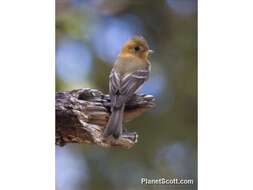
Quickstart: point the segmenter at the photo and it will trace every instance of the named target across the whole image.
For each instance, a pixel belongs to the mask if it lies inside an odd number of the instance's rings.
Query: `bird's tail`
[[[118,139],[122,133],[122,127],[123,119],[124,109],[125,105],[122,105],[122,106],[118,108],[114,108],[112,109],[112,113],[106,127],[103,135],[105,139],[111,135],[116,139]]]

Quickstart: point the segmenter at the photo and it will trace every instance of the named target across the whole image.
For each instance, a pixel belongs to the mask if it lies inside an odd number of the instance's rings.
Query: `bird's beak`
[[[154,51],[152,50],[148,50],[149,55],[150,54],[154,53]]]

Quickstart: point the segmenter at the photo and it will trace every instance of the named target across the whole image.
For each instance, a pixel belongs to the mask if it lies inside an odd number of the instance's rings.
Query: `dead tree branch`
[[[138,135],[134,132],[124,132],[120,138],[116,140],[114,138],[104,139],[102,138],[102,134],[110,115],[110,99],[109,95],[105,95],[101,92],[95,89],[84,88],[76,90],[56,93],[56,144],[62,146],[68,143],[81,143],[96,144],[105,147],[118,146],[126,148],[131,148],[137,141]],[[124,116],[124,122],[127,122],[137,117],[143,113],[151,109],[155,106],[155,98],[150,95],[135,95],[126,105]]]

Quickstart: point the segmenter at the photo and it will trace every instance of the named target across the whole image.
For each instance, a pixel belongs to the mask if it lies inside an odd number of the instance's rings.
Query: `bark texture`
[[[123,132],[122,136],[117,140],[111,137],[103,140],[102,134],[105,127],[109,118],[110,112],[110,97],[95,89],[83,88],[85,89],[81,89],[56,93],[56,144],[62,146],[68,143],[81,143],[94,144],[105,147],[120,146],[118,147],[130,148],[137,143],[138,136],[136,132]],[[139,116],[143,113],[155,107],[155,98],[150,95],[136,95],[126,104],[124,116],[124,122],[127,122]]]

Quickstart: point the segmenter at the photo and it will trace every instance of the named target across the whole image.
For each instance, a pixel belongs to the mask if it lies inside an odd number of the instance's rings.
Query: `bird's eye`
[[[140,47],[139,46],[135,46],[137,47],[134,47],[135,52],[136,51],[140,51]]]

